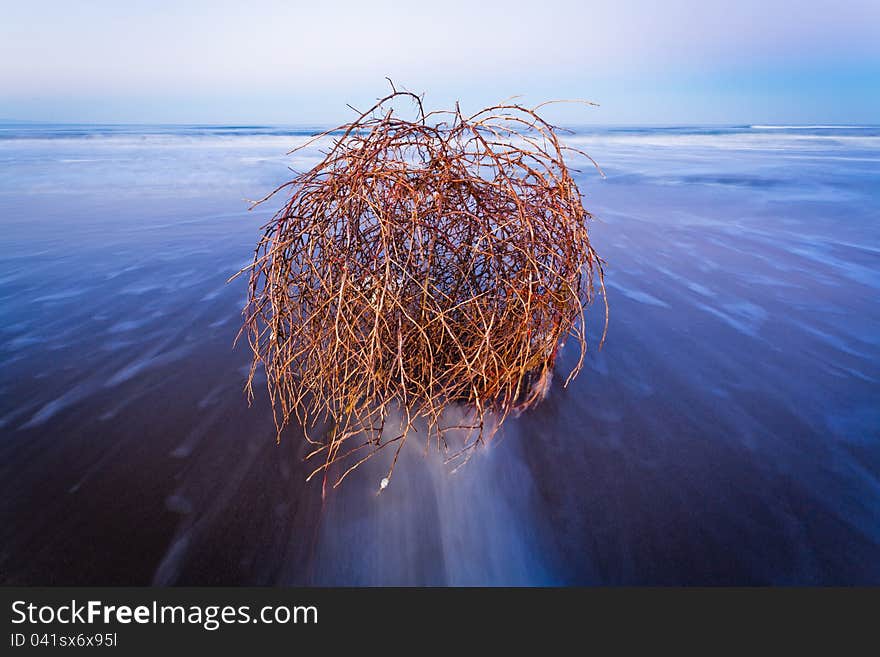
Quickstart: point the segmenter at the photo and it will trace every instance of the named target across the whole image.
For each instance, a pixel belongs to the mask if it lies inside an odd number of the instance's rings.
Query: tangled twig
[[[561,144],[554,128],[534,110],[506,102],[465,117],[459,110],[425,113],[420,96],[392,88],[393,92],[350,123],[313,138],[334,140],[321,163],[276,189],[264,200],[289,187],[292,195],[265,228],[250,270],[249,297],[243,324],[255,357],[248,382],[249,393],[258,364],[264,364],[278,433],[295,417],[314,447],[309,456],[321,459],[309,478],[323,472],[325,487],[332,464],[342,464],[334,486],[367,459],[391,444],[396,446],[389,479],[401,449],[419,420],[427,426],[427,440],[448,451],[447,431],[465,429],[467,437],[449,460],[467,459],[474,448],[498,430],[509,415],[532,406],[545,396],[562,339],[571,333],[580,347],[580,355],[565,384],[580,372],[586,352],[584,308],[595,297],[594,273],[604,293],[602,262],[590,244],[587,229],[588,214],[563,156],[570,148]],[[451,405],[461,405],[471,411],[465,424],[441,427],[441,414]],[[415,103],[416,120],[399,119],[391,105],[404,98]],[[385,435],[390,409],[397,407],[403,416],[400,431]],[[320,436],[312,435],[318,427],[329,426]]]

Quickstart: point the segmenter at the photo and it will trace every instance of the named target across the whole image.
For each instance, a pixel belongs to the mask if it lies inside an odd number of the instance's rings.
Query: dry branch
[[[499,104],[465,118],[459,110],[425,113],[420,96],[395,90],[353,121],[314,138],[333,142],[321,163],[275,190],[290,190],[290,197],[266,226],[250,267],[249,298],[243,322],[254,356],[248,388],[259,365],[265,366],[278,433],[295,417],[314,447],[310,456],[321,460],[311,475],[323,473],[325,485],[332,464],[342,463],[335,485],[365,460],[391,444],[397,455],[418,421],[428,427],[427,440],[448,451],[446,432],[465,428],[469,437],[450,459],[466,459],[474,448],[494,433],[509,415],[535,405],[546,393],[562,339],[573,334],[581,354],[566,383],[580,371],[586,351],[584,308],[595,297],[594,274],[602,288],[602,263],[591,246],[586,228],[590,216],[563,157],[569,148],[561,144],[554,128],[535,111],[516,104]],[[465,427],[441,426],[442,411],[453,404],[471,411]],[[417,116],[413,121],[398,118],[392,105],[401,100],[412,100]],[[385,432],[390,410],[399,408],[404,418],[401,429],[389,437]]]

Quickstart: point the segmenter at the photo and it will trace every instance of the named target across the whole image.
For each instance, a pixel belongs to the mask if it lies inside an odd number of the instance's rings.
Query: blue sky
[[[528,102],[581,96],[601,103],[599,109],[556,108],[554,119],[567,123],[693,124],[706,123],[880,123],[880,3],[876,0],[742,0],[738,2],[626,0],[611,2],[540,0],[412,2],[329,0],[323,3],[265,0],[246,2],[147,2],[0,0],[0,117],[26,120],[103,122],[240,123],[331,123],[349,118],[346,102],[362,107],[387,89],[386,74],[413,91],[425,92],[430,106],[445,106],[457,99],[471,109],[520,93]]]

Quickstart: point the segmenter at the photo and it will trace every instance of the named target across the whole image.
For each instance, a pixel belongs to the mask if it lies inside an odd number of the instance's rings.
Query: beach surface
[[[318,160],[315,147],[286,158],[285,152],[305,141],[314,128],[239,126],[72,126],[19,124],[0,128],[0,584],[294,584],[343,585],[748,584],[880,584],[880,129],[872,127],[775,126],[579,129],[565,139],[594,156],[608,176],[602,180],[587,161],[575,162],[593,221],[590,238],[606,263],[610,324],[604,349],[596,351],[603,310],[598,304],[588,312],[592,344],[583,373],[565,389],[558,375],[544,404],[507,424],[502,435],[453,475],[436,452],[408,446],[386,491],[376,494],[391,454],[370,461],[322,500],[320,482],[306,484],[305,444],[293,427],[277,442],[262,378],[252,406],[242,393],[250,358],[245,344],[233,349],[245,296],[244,280],[226,280],[248,262],[272,204],[248,212],[249,202]],[[561,357],[563,374],[577,355],[567,348]]]

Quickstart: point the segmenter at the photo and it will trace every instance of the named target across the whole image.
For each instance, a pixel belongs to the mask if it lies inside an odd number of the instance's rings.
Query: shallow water
[[[321,502],[320,485],[304,484],[303,444],[291,430],[277,447],[265,394],[249,408],[241,390],[249,357],[243,348],[232,349],[244,296],[242,281],[224,282],[248,260],[269,207],[248,214],[246,199],[260,196],[318,155],[314,148],[290,159],[283,153],[305,140],[311,130],[253,126],[62,126],[0,125],[0,508],[0,579],[3,583],[626,584],[880,583],[880,129],[870,127],[584,128],[567,138],[597,158],[608,176],[603,181],[584,161],[579,181],[596,218],[591,235],[606,260],[611,319],[606,345],[566,390],[557,379],[545,404],[508,424],[502,437],[453,475],[435,453],[408,446],[387,490],[375,495],[388,462],[376,458]],[[590,317],[594,338],[600,327],[598,307]]]

